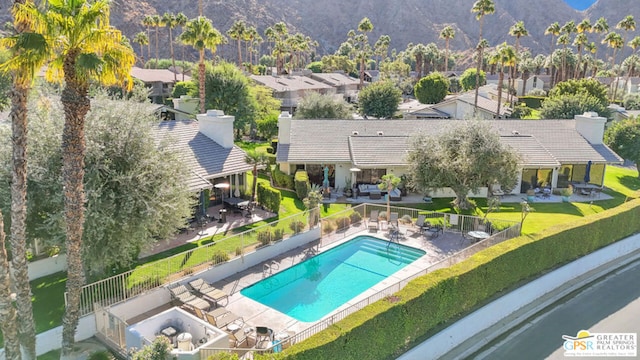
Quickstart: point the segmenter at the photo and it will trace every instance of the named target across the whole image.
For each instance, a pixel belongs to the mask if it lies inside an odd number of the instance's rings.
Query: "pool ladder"
[[[279,264],[277,261],[273,260],[270,262],[264,263],[263,266],[263,276],[261,277],[265,278],[271,275],[279,270]]]

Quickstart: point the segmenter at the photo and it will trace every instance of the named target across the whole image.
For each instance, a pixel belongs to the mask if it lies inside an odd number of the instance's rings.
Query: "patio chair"
[[[244,321],[243,317],[237,315],[229,311],[224,308],[218,308],[209,312],[205,312],[205,317],[207,321],[212,325],[220,329],[223,329],[233,323],[240,323],[244,326]]]
[[[368,223],[368,229],[371,230],[378,230],[378,222],[379,210],[372,210],[370,213],[370,217]]]
[[[202,279],[198,277],[197,279],[190,281],[189,284],[196,292],[200,294],[204,297],[209,299],[219,306],[219,302],[225,298],[228,302],[229,295],[228,293],[211,285]]]
[[[395,212],[391,212],[389,218],[389,224],[394,225],[397,227],[399,226],[398,220],[399,214]]]
[[[426,215],[422,214],[423,215],[419,215],[414,225],[417,229],[417,232],[422,233],[423,233],[425,226]]]
[[[401,201],[402,199],[402,194],[401,190],[396,188],[396,189],[391,190],[388,195],[390,201]]]
[[[167,289],[170,291],[172,299],[180,303],[180,304],[193,309],[197,308],[204,311],[209,310],[210,306],[209,302],[203,299],[198,297],[189,291],[189,289],[184,285],[180,285]]]
[[[234,343],[234,347],[238,347],[244,343],[247,342],[248,345],[248,334],[250,331],[250,327],[249,327],[245,325],[234,331],[228,333],[230,338]]]

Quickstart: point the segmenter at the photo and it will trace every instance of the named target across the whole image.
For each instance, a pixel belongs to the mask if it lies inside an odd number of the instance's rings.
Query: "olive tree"
[[[608,128],[605,134],[605,143],[613,150],[625,159],[633,161],[639,171],[638,176],[640,179],[640,119],[634,118],[624,120],[615,122],[612,126]]]
[[[153,129],[156,119],[139,103],[123,100],[114,102],[98,94],[92,101],[92,109],[87,116],[86,140],[87,146],[85,165],[86,213],[83,236],[85,269],[93,273],[100,273],[110,266],[126,266],[136,259],[140,250],[172,235],[185,224],[194,204],[195,196],[184,187],[188,171],[169,141],[157,143]],[[64,201],[61,170],[61,150],[59,145],[64,119],[63,110],[58,101],[43,96],[29,104],[29,140],[30,158],[28,176],[28,199],[27,236],[29,241],[38,240],[47,245],[63,247],[65,237],[63,213]],[[10,173],[6,167],[0,167],[0,207],[8,209]],[[0,159],[6,159],[11,153],[10,127],[0,125]]]
[[[351,106],[342,99],[336,99],[332,94],[322,94],[315,92],[309,92],[299,103],[294,117],[297,119],[349,119],[353,117],[352,114],[353,110]]]
[[[481,188],[498,181],[504,189],[510,189],[515,186],[518,178],[518,162],[519,158],[515,150],[503,144],[495,130],[485,123],[473,120],[465,121],[461,120],[453,122],[438,133],[433,135],[419,134],[411,139],[407,161],[409,165],[410,185],[419,191],[425,193],[437,188],[449,187],[457,194],[453,204],[460,209],[470,209],[470,204],[467,197],[470,192],[476,192]]]

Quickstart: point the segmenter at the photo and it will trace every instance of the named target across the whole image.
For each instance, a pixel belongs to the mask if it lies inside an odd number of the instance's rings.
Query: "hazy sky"
[[[567,3],[574,8],[578,10],[584,10],[586,9],[596,1],[597,0],[563,0]]]

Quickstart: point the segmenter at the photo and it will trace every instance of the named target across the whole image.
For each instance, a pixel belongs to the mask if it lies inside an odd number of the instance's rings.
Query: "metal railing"
[[[129,271],[86,285],[82,288],[80,310],[80,316],[91,314],[94,310],[94,305],[109,306],[119,303],[179,279],[190,274],[204,270],[242,255],[248,251],[252,251],[257,245],[286,239],[298,233],[308,230],[308,210],[279,220],[275,222],[263,225],[172,256],[141,266]],[[223,242],[236,242],[237,246],[227,246],[235,249],[230,251],[218,250]],[[67,298],[67,293],[65,292],[65,305]]]

